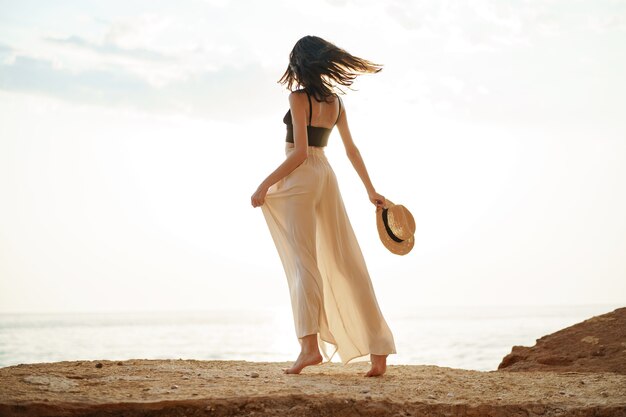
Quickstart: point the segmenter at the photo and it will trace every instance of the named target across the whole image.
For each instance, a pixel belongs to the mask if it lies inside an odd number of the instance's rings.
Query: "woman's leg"
[[[306,366],[320,363],[322,359],[318,345],[317,333],[324,335],[328,327],[323,305],[323,285],[317,265],[316,240],[316,222],[315,199],[318,194],[319,182],[316,161],[311,157],[295,170],[267,194],[265,204],[261,206],[285,270],[290,295],[296,335],[301,344],[301,351],[293,366],[285,372],[290,373],[299,373]]]
[[[386,359],[388,355],[380,355],[370,354],[371,362],[371,369],[363,376],[370,377],[379,376],[385,373],[386,369]]]
[[[320,364],[322,361],[322,357],[318,346],[317,333],[305,336],[301,338],[301,352],[292,367],[284,370],[285,373],[290,374],[299,374],[305,366]]]
[[[366,263],[345,208],[334,172],[329,168],[322,198],[317,209],[318,266],[322,276],[325,298],[325,303],[330,329],[338,344],[338,352],[344,364],[351,360],[370,356],[372,367],[367,376],[382,375],[386,369],[386,359],[388,354],[396,353],[394,338],[380,310]]]

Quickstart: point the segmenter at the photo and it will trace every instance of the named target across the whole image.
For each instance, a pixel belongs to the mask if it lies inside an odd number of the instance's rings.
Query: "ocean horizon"
[[[50,313],[0,313],[0,367],[29,363],[83,360],[169,359],[234,360],[282,362],[295,360],[299,350],[289,306],[280,306],[273,309],[260,310],[230,309],[190,311],[95,312]],[[502,359],[514,345],[532,346],[539,338],[597,315],[606,313],[622,306],[614,304],[568,306],[426,306],[403,310],[385,312],[385,317],[393,333],[398,353],[388,356],[388,364],[431,365],[484,371],[495,370]],[[336,354],[332,362],[340,361]]]

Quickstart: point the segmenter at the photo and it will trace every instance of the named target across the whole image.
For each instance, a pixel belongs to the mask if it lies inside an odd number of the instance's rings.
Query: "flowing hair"
[[[334,95],[333,91],[335,87],[344,94],[339,85],[349,88],[358,75],[369,73],[376,73],[382,70],[382,65],[355,56],[327,41],[317,36],[305,36],[297,41],[289,56],[289,66],[277,83],[284,84],[288,90],[293,91],[293,87],[302,87],[310,93],[319,101],[328,101],[327,98]]]

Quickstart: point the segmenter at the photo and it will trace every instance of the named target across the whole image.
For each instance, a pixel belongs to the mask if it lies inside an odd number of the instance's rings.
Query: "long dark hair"
[[[293,91],[293,87],[302,87],[311,94],[319,101],[327,101],[327,98],[334,95],[333,90],[334,86],[343,93],[339,85],[350,88],[355,78],[359,75],[367,73],[376,73],[382,70],[382,65],[373,63],[365,59],[357,57],[321,38],[316,36],[305,36],[297,41],[289,56],[289,66],[278,82],[286,85],[287,89]]]

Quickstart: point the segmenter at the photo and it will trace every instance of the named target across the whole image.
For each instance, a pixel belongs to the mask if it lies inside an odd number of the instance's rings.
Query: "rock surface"
[[[626,375],[626,308],[620,308],[609,313],[597,316],[538,339],[533,347],[514,346],[510,354],[504,358],[497,369],[509,371],[571,371],[594,372],[613,372]]]
[[[67,361],[52,363],[23,364],[0,369],[0,416],[288,416],[572,416],[626,416],[626,375],[613,373],[555,372],[482,372],[430,366],[390,365],[385,376],[374,378],[363,377],[369,366],[364,362],[350,364],[330,363],[306,368],[301,375],[288,375],[281,372],[292,362],[277,363],[234,361],[161,360],[136,360],[120,361]]]

